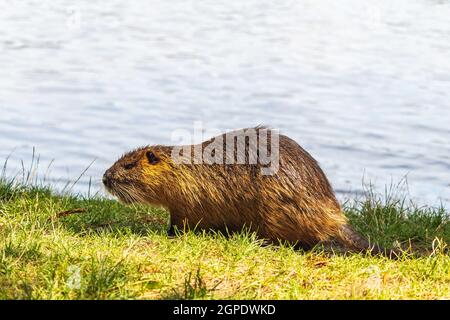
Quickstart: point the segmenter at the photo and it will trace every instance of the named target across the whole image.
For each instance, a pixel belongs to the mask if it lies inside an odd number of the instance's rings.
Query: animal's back
[[[222,230],[237,231],[246,226],[257,232],[261,237],[275,241],[279,239],[311,245],[319,241],[326,240],[346,222],[329,182],[315,160],[293,140],[283,135],[279,135],[278,150],[268,150],[268,152],[279,152],[279,169],[272,175],[262,174],[262,165],[258,155],[256,163],[248,164],[250,139],[246,140],[247,147],[244,152],[247,163],[243,164],[193,164],[185,165],[185,183],[196,186],[185,190],[183,205],[175,205],[170,210],[177,213],[175,220],[199,227],[211,227]],[[262,130],[266,130],[269,137],[268,142],[270,146],[273,131],[263,128],[257,128],[258,139]],[[202,151],[209,146],[217,137],[202,144]],[[224,158],[226,155],[226,138],[222,135]],[[234,143],[234,156],[243,151],[238,149],[238,144]],[[245,135],[247,131],[243,130],[239,133]]]

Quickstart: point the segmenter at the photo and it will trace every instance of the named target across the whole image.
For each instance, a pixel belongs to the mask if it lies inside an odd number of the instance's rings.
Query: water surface
[[[49,176],[63,186],[67,180],[74,180],[95,159],[94,163],[75,187],[75,191],[86,192],[91,179],[93,191],[100,190],[99,181],[104,170],[124,152],[137,146],[149,144],[171,143],[171,133],[177,129],[192,130],[194,121],[201,121],[205,127],[223,130],[267,124],[294,138],[318,159],[340,195],[361,191],[363,178],[379,187],[407,176],[411,195],[424,203],[435,205],[450,198],[450,1],[402,0],[287,1],[231,0],[225,2],[192,0],[80,1],[13,1],[1,0],[0,25],[0,163],[10,155],[8,175],[12,176],[21,170],[21,159],[28,166],[34,146],[41,157],[39,174],[44,175],[48,164],[54,159]]]

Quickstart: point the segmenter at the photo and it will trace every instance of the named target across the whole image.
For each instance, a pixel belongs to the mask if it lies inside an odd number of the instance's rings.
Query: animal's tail
[[[372,244],[365,238],[352,229],[349,225],[344,225],[339,231],[336,236],[336,240],[347,249],[351,251],[362,252],[368,252],[374,255],[380,255],[385,256],[392,259],[396,259],[402,255],[402,251],[398,249],[386,249],[376,244]]]

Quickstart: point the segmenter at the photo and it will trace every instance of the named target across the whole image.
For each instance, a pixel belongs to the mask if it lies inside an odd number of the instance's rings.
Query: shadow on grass
[[[164,300],[188,300],[203,299],[208,296],[212,296],[213,293],[216,289],[221,283],[221,281],[217,281],[213,286],[208,286],[206,282],[202,277],[200,268],[199,266],[195,272],[191,271],[185,275],[183,284],[163,293],[161,298]]]
[[[43,223],[57,224],[75,233],[82,234],[103,233],[107,232],[121,234],[133,233],[139,235],[145,235],[151,232],[167,233],[169,219],[168,212],[161,208],[139,205],[125,206],[115,200],[97,197],[88,198],[80,196],[54,193],[50,188],[39,186],[28,186],[0,180],[0,204],[12,207],[18,214],[32,210],[40,212],[33,218]]]
[[[110,233],[125,234],[132,233],[137,235],[144,236],[150,233],[159,232],[165,234],[168,228],[168,213],[164,209],[140,205],[132,206],[125,206],[114,200],[97,198],[85,199],[71,198],[66,200],[65,211],[60,212],[63,216],[58,217],[58,214],[50,219],[56,220],[67,229],[73,232],[81,234],[104,233]],[[73,214],[69,213],[76,212]]]

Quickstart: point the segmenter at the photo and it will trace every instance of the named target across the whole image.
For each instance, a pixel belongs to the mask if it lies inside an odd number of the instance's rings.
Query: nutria
[[[367,251],[390,254],[394,251],[387,251],[377,246],[371,246],[367,240],[352,230],[335,196],[333,189],[316,160],[293,140],[277,131],[263,127],[258,127],[234,131],[221,135],[197,145],[176,147],[159,145],[144,147],[126,154],[104,173],[103,181],[108,191],[126,203],[142,203],[162,206],[170,210],[171,232],[175,227],[181,230],[188,228],[217,230],[226,233],[239,231],[246,227],[255,232],[262,239],[275,243],[286,242],[308,248],[320,243],[336,242],[349,251]],[[271,153],[276,155],[272,164],[275,169],[271,173],[263,156]]]

